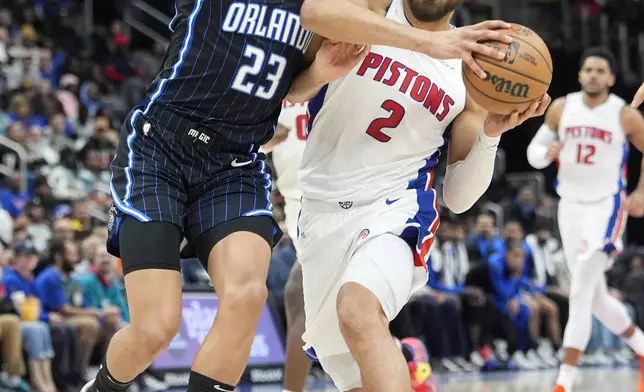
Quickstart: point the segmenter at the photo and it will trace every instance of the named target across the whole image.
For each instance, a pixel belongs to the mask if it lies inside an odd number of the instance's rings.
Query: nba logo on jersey
[[[368,229],[364,229],[359,233],[358,238],[358,240],[363,240],[370,234],[370,230]]]

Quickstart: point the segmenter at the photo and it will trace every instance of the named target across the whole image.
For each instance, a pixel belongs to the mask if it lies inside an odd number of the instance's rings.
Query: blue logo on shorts
[[[387,205],[391,205],[398,201],[399,200],[401,199],[399,198],[395,199],[387,199],[386,202]]]

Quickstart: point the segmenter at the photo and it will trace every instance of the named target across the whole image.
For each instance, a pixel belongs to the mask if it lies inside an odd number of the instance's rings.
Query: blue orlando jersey
[[[280,111],[282,103],[294,78],[303,67],[304,54],[314,34],[301,29],[299,16],[302,0],[267,0],[259,2],[220,0],[176,0],[176,14],[169,26],[172,33],[171,43],[163,67],[148,91],[150,99],[144,110],[144,115],[160,118],[159,110],[169,110],[208,128],[224,140],[236,144],[262,144],[272,136]]]

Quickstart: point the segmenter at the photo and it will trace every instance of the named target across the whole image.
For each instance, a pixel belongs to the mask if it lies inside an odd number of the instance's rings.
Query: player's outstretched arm
[[[644,116],[638,110],[631,107],[623,107],[621,114],[621,122],[626,134],[630,141],[640,152],[644,152]],[[644,158],[641,163],[640,176],[636,189],[629,195],[627,203],[630,215],[636,217],[640,217],[644,216]]]
[[[523,113],[515,112],[509,115],[504,115],[489,113],[468,97],[466,110],[455,119],[450,137],[448,153],[448,164],[443,185],[443,199],[448,208],[456,213],[462,213],[470,209],[488,188],[492,178],[497,148],[501,134],[516,127],[529,118],[542,115],[550,103],[550,97],[546,94],[541,100],[534,103]]]
[[[559,123],[566,101],[564,96],[555,100],[546,112],[544,124],[538,130],[527,149],[527,158],[530,165],[536,169],[543,169],[549,165],[557,158],[560,151],[563,146],[557,139],[557,131]]]
[[[508,23],[501,21],[487,21],[474,25],[446,31],[429,32],[401,24],[383,17],[389,2],[383,4],[383,0],[305,0],[301,10],[301,23],[304,28],[334,41],[346,42],[363,45],[384,45],[421,52],[438,59],[461,59],[478,75],[485,78],[485,73],[472,58],[472,52],[503,60],[505,53],[480,43],[484,41],[495,41],[512,42],[510,37],[495,30],[510,28]]]

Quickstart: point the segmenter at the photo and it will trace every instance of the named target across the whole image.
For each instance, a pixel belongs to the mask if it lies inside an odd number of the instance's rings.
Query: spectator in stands
[[[528,359],[534,362],[541,362],[533,350],[538,347],[537,339],[541,336],[541,326],[542,316],[546,321],[546,329],[556,347],[561,347],[561,333],[558,310],[555,304],[541,294],[541,289],[534,286],[525,274],[526,250],[524,242],[520,240],[512,239],[506,243],[506,252],[493,255],[490,259],[489,265],[496,296],[497,305],[499,309],[507,314],[514,320],[520,339],[520,349],[527,351]]]
[[[88,305],[93,308],[105,310],[116,306],[120,312],[120,324],[129,323],[129,314],[123,288],[117,275],[115,259],[107,251],[105,247],[99,247],[96,251],[93,264],[88,272],[79,276],[79,281],[82,287],[84,296]]]
[[[61,158],[59,163],[52,168],[48,175],[48,182],[51,187],[54,197],[59,200],[78,200],[86,195],[86,190],[83,182],[78,177],[80,169],[80,165],[77,159],[77,155],[74,150],[65,148],[60,153]]]
[[[39,204],[31,203],[25,208],[25,213],[29,220],[29,225],[27,229],[27,234],[32,241],[39,254],[44,254],[47,248],[47,246],[52,236],[51,228],[46,216],[46,212],[43,206]]]
[[[29,387],[25,385],[22,379],[26,372],[23,355],[22,334],[20,324],[20,319],[16,316],[14,307],[10,298],[8,298],[4,286],[0,285],[0,354],[4,366],[2,371],[0,371],[0,386],[15,390],[20,390],[26,392],[30,391]]]
[[[20,158],[17,153],[13,148],[2,145],[0,146],[1,162],[8,170],[16,171],[20,169],[19,163]],[[5,134],[9,140],[23,147],[26,139],[26,134],[24,125],[19,122],[11,122],[7,128]]]
[[[15,306],[23,320],[21,326],[24,343],[29,362],[29,372],[32,385],[40,392],[56,392],[56,387],[53,379],[51,361],[54,356],[50,330],[46,322],[63,322],[60,314],[42,311],[33,281],[33,272],[38,262],[37,250],[31,241],[27,240],[15,245],[13,261],[10,267],[5,270],[2,277],[2,281],[8,295],[13,301]]]
[[[7,189],[0,191],[0,201],[2,208],[8,212],[13,218],[15,218],[23,214],[24,210],[30,199],[29,193],[21,191],[21,184],[22,180],[19,175],[14,175],[9,182],[9,186]]]
[[[75,238],[81,240],[85,238],[91,234],[94,224],[94,223],[90,214],[89,206],[89,202],[85,200],[79,200],[73,203],[71,221],[71,226],[75,233]]]
[[[495,232],[495,219],[493,215],[487,212],[479,214],[476,218],[476,222],[474,232],[470,235],[466,241],[469,259],[475,262],[488,260],[490,256],[496,253],[502,253],[503,249],[503,241]]]
[[[20,122],[27,129],[36,126],[42,127],[46,126],[46,119],[40,116],[32,115],[28,98],[26,96],[17,94],[12,98],[10,120],[16,122]]]
[[[74,241],[75,237],[75,233],[72,227],[72,220],[66,217],[61,218],[55,218],[53,222],[53,228],[52,237],[53,239]]]
[[[99,325],[101,321],[107,322],[109,318],[118,315],[118,310],[111,309],[102,313],[99,309],[87,307],[81,290],[71,292],[67,287],[74,286],[74,282],[68,277],[78,259],[76,246],[72,241],[52,240],[50,248],[50,265],[41,272],[35,279],[35,285],[45,311],[59,313],[66,322],[75,325],[77,334],[82,373],[86,372],[91,356],[99,337]]]
[[[74,142],[70,134],[73,130],[66,120],[64,114],[60,113],[55,113],[50,117],[48,129],[46,127],[47,142],[51,148],[59,154],[66,148],[73,148]]]
[[[536,219],[536,209],[533,188],[527,185],[521,187],[518,192],[517,196],[510,207],[507,214],[511,220],[518,221],[526,232],[531,232],[534,230],[534,226]]]
[[[47,178],[43,176],[37,176],[34,182],[34,193],[33,197],[32,202],[42,206],[45,210],[45,214],[48,218],[53,212],[54,207],[59,203],[54,197],[51,190],[50,186],[47,182]]]

